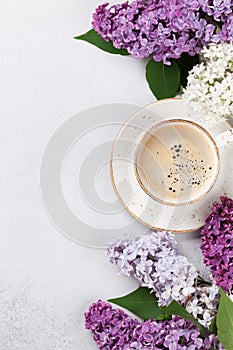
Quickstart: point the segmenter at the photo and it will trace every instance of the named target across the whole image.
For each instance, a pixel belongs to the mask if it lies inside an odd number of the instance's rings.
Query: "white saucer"
[[[195,231],[201,228],[204,224],[206,216],[213,202],[219,200],[220,195],[226,195],[233,198],[233,188],[232,184],[233,170],[233,158],[231,157],[233,150],[233,143],[226,146],[221,146],[219,150],[220,156],[220,171],[217,179],[214,185],[205,197],[193,203],[182,206],[176,206],[166,205],[157,201],[149,196],[142,188],[138,182],[135,172],[133,158],[139,141],[147,130],[159,122],[169,119],[183,119],[192,121],[201,124],[195,112],[182,99],[166,99],[154,103],[142,109],[134,114],[121,128],[113,144],[110,166],[113,186],[120,200],[127,211],[140,222],[151,228],[159,230],[167,230],[175,232],[186,232]],[[222,132],[228,128],[228,124],[224,122],[213,130],[208,130],[216,141],[222,137],[217,137],[222,127]]]

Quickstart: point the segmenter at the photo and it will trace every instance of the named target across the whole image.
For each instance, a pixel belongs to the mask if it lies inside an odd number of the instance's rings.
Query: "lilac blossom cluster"
[[[144,58],[153,55],[154,61],[162,61],[166,64],[170,64],[170,59],[177,59],[181,57],[182,53],[187,53],[192,56],[198,54],[203,47],[211,42],[224,41],[232,41],[233,37],[233,29],[232,0],[204,0],[200,1],[196,0],[134,0],[111,6],[107,2],[98,7],[93,15],[93,20],[92,24],[95,31],[102,36],[104,40],[111,41],[116,48],[125,48],[133,57],[140,58]],[[223,28],[217,29],[217,25]]]
[[[221,203],[214,203],[211,209],[211,213],[207,216],[204,228],[201,232],[202,240],[201,248],[203,253],[205,263],[211,270],[218,286],[222,287],[225,292],[229,294],[232,292],[233,288],[233,200],[226,197],[221,197]]]
[[[204,47],[200,55],[202,62],[199,64],[195,65],[188,75],[187,82],[187,86],[183,91],[182,98],[187,101],[196,112],[202,125],[207,127],[211,127],[226,119],[233,114],[233,86],[232,82],[233,76],[233,44],[222,43],[220,44],[211,44],[207,47]],[[232,142],[232,135],[231,130],[224,132],[223,140],[224,138],[226,143]]]
[[[106,254],[110,262],[116,265],[119,272],[128,276],[134,276],[139,282],[141,286],[151,289],[157,297],[159,306],[168,306],[174,299],[178,302],[197,318],[200,323],[205,327],[209,327],[213,318],[216,316],[219,299],[219,291],[214,282],[210,285],[201,285],[198,281],[198,273],[194,265],[188,262],[187,258],[177,254],[175,249],[176,243],[173,234],[163,231],[161,232],[154,232],[139,238],[128,238],[121,240],[117,240],[108,246]]]
[[[189,298],[184,302],[184,306],[188,312],[192,314],[199,322],[199,323],[208,328],[211,325],[212,321],[217,314],[220,296],[219,291],[216,285],[215,281],[212,281],[212,285],[202,285],[200,284],[196,286],[195,293],[189,296]]]
[[[218,33],[217,36],[217,40],[221,42],[226,42],[232,44],[233,40],[233,15],[230,15],[223,24],[221,29]]]
[[[214,349],[224,350],[215,335],[212,335],[203,340],[197,327],[189,321],[173,315],[171,320],[160,321],[150,320],[142,322],[132,318],[120,309],[113,309],[110,303],[99,300],[90,306],[88,312],[85,313],[85,327],[93,333],[93,337],[97,344],[100,350],[144,350],[167,349],[171,350],[186,349],[194,350],[199,349],[203,350]]]
[[[233,1],[231,0],[202,0],[204,1],[200,1],[202,10],[209,16],[213,16],[213,17],[216,21],[220,21],[225,22],[227,19],[232,13]]]

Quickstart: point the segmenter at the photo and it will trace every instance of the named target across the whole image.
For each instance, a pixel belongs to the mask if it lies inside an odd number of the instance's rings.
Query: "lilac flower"
[[[215,278],[218,285],[223,288],[224,291],[229,294],[233,288],[233,200],[226,197],[221,197],[221,203],[214,202],[211,209],[211,213],[207,216],[204,228],[201,232],[202,240],[201,248],[203,253],[205,263],[211,270]]]
[[[195,282],[198,275],[196,269],[194,265],[190,264],[186,258],[182,256],[173,254],[173,256],[167,254],[167,251],[162,258],[160,258],[154,266],[154,270],[152,275],[153,283],[153,289],[158,299],[159,305],[166,306],[170,304],[173,299],[181,303],[185,301],[189,294],[193,294],[195,291]]]
[[[139,282],[141,286],[147,287],[153,290],[158,298],[158,302],[160,306],[168,306],[173,299],[182,302],[187,299],[188,292],[192,293],[196,292],[194,287],[198,275],[195,267],[184,257],[176,254],[175,248],[176,244],[173,234],[164,231],[162,232],[154,232],[139,238],[129,238],[121,240],[117,240],[109,245],[106,253],[109,261],[117,266],[119,272],[129,276],[134,276]]]
[[[119,5],[110,6],[106,3],[98,7],[93,15],[93,28],[107,41],[111,40],[116,48],[125,48],[133,57],[140,58],[147,57],[152,54],[155,61],[162,61],[166,64],[170,64],[170,58],[179,59],[182,53],[187,52],[191,55],[198,54],[203,46],[211,42],[216,26],[212,23],[213,21],[205,19],[203,8],[208,12],[212,11],[211,3],[206,0],[205,4],[197,0],[168,0],[164,1],[158,0],[135,0],[130,3],[128,1]],[[229,9],[228,4],[223,5],[219,3],[219,11],[224,14],[229,14]],[[218,13],[212,14],[218,16]]]
[[[225,42],[232,44],[233,38],[233,14],[231,14],[231,15],[227,17],[226,21],[224,22],[220,31],[214,36],[214,40],[216,41]]]
[[[204,47],[200,55],[202,62],[194,67],[189,73],[187,80],[187,86],[184,90],[182,95],[183,99],[187,101],[196,112],[202,125],[204,125],[208,128],[213,126],[224,120],[229,116],[233,114],[233,87],[232,83],[233,75],[233,69],[232,65],[233,57],[233,45],[228,43],[223,43],[219,44],[211,44],[207,47]],[[225,133],[224,138],[226,141],[230,142],[232,136],[230,131]],[[232,38],[233,36],[233,28],[232,31]]]
[[[176,245],[174,238],[174,236],[167,232],[163,232],[162,234],[153,232],[150,236],[146,235],[137,239],[133,240],[129,238],[119,240],[115,240],[113,243],[108,246],[106,253],[108,257],[110,262],[117,265],[119,272],[124,274],[128,276],[136,274],[136,267],[140,261],[146,261],[148,257],[152,257],[152,259],[157,260],[163,253],[165,251],[172,253]]]
[[[200,1],[202,10],[208,14],[209,16],[213,16],[214,19],[218,21],[225,21],[229,14],[233,13],[232,12],[233,1],[231,0],[202,0]]]
[[[92,331],[93,337],[100,349],[110,350],[111,349],[125,349],[131,345],[132,339],[132,333],[134,329],[138,324],[138,320],[134,320],[120,309],[113,309],[110,303],[99,300],[98,302],[91,305],[88,312],[85,315],[85,324],[86,328]]]
[[[212,285],[197,285],[194,293],[189,295],[189,296],[186,300],[183,305],[186,309],[189,312],[198,320],[200,324],[207,328],[210,326],[213,319],[216,316],[220,298],[219,290],[214,281]]]
[[[219,350],[224,350],[224,349],[221,343],[219,343],[218,337],[213,334],[212,333],[209,337],[204,340],[204,348],[208,349]]]
[[[128,276],[134,276],[139,282],[141,286],[151,289],[157,297],[159,306],[168,306],[174,299],[178,302],[194,315],[204,327],[209,327],[217,312],[217,308],[219,301],[219,291],[214,283],[210,286],[205,286],[198,283],[198,274],[195,266],[188,262],[187,258],[176,253],[175,249],[176,245],[174,235],[164,231],[162,232],[154,232],[139,238],[128,238],[121,240],[117,240],[109,245],[106,252],[110,262],[116,265],[119,272]]]
[[[113,309],[110,303],[99,301],[91,305],[89,309],[85,314],[85,322],[86,328],[92,331],[94,339],[100,349],[109,350],[129,350],[131,349],[140,350],[170,349],[168,350],[185,349],[194,350],[199,349],[203,350],[214,349],[223,349],[216,336],[212,335],[204,340],[201,338],[200,333],[196,326],[189,321],[173,315],[171,320],[160,321],[148,320],[143,322],[133,319],[120,309]]]

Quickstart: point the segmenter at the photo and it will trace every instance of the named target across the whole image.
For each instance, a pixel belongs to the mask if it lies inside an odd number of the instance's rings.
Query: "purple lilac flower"
[[[203,253],[205,263],[211,270],[216,280],[217,285],[223,288],[225,292],[230,294],[233,288],[233,200],[226,197],[221,197],[221,203],[214,202],[211,209],[211,213],[207,216],[204,228],[201,232],[202,240],[201,248]]]
[[[232,44],[233,40],[233,14],[231,14],[226,20],[223,24],[221,29],[215,36],[215,41],[225,42],[230,43]]]
[[[107,248],[106,254],[108,258],[111,263],[117,265],[119,272],[124,274],[128,276],[136,274],[137,266],[139,262],[146,262],[150,256],[156,262],[161,255],[162,257],[164,250],[171,254],[173,253],[176,245],[174,235],[164,231],[163,233],[158,232],[154,232],[149,235],[146,235],[139,238],[133,239],[130,237],[123,239],[118,239],[111,243]]]
[[[176,243],[173,234],[164,231],[162,232],[154,232],[139,238],[129,238],[114,241],[108,246],[106,254],[110,261],[117,266],[119,272],[128,276],[134,276],[139,282],[141,286],[151,289],[155,294],[158,299],[159,306],[168,306],[174,299],[185,307],[188,311],[194,315],[204,327],[209,327],[213,318],[216,316],[219,299],[219,291],[214,282],[210,286],[201,285],[198,281],[198,275],[196,267],[188,261],[186,257],[177,254],[175,249]]]
[[[147,57],[152,54],[155,61],[162,61],[166,64],[170,64],[170,58],[179,59],[182,53],[187,52],[191,55],[198,54],[203,46],[210,43],[216,27],[211,20],[206,20],[201,7],[203,2],[196,0],[168,0],[164,1],[160,0],[135,0],[130,3],[128,1],[122,4],[110,6],[106,3],[98,7],[93,15],[93,28],[107,41],[111,40],[116,48],[125,48],[133,57],[140,58]],[[211,10],[211,5],[207,0],[204,8],[210,12]],[[228,14],[227,4],[222,11],[221,5],[218,10]]]
[[[132,336],[133,331],[139,322],[135,318],[134,320],[128,315],[119,309],[113,309],[110,303],[99,300],[98,302],[91,305],[87,313],[85,313],[85,324],[86,328],[92,331],[93,337],[100,349],[110,350],[111,349],[128,349],[133,339]]]
[[[233,0],[200,0],[200,2],[202,10],[210,16],[214,16],[212,17],[217,21],[225,21],[230,14],[232,13],[233,1]]]
[[[164,231],[160,232],[154,232],[139,238],[129,238],[112,242],[108,247],[106,253],[109,261],[117,266],[119,272],[128,276],[132,275],[138,280],[141,286],[149,288],[153,290],[158,298],[158,302],[160,306],[166,306],[170,304],[173,299],[183,302],[191,294],[195,292],[194,286],[198,276],[197,271],[193,264],[190,264],[186,258],[180,255],[177,255],[175,250],[176,244],[173,234]]]
[[[189,321],[173,315],[171,320],[160,321],[150,320],[142,322],[132,318],[120,309],[113,309],[110,303],[99,300],[98,302],[91,305],[89,309],[85,314],[85,327],[93,332],[93,337],[100,349],[109,350],[144,350],[167,349],[172,350],[185,349],[194,350],[199,349],[203,350],[214,349],[224,350],[218,341],[217,337],[213,335],[203,340],[197,327]]]

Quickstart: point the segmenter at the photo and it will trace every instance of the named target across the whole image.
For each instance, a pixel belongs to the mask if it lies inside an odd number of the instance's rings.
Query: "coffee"
[[[205,195],[214,184],[218,174],[219,166],[219,157],[217,148],[211,136],[202,128],[193,122],[173,119],[158,124],[149,131],[143,138],[140,143],[136,152],[135,163],[136,174],[139,182],[143,189],[152,197],[157,200],[166,204],[175,205],[179,205],[195,201]]]

